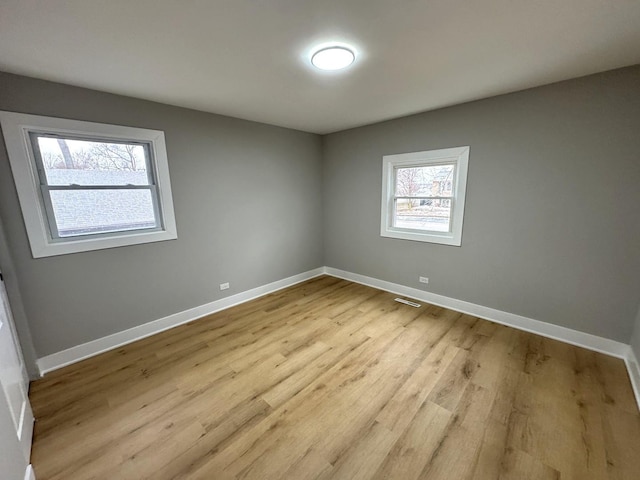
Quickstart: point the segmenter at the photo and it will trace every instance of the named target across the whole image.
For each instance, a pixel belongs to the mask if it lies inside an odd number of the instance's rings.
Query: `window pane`
[[[446,232],[450,231],[451,214],[451,201],[443,199],[412,200],[402,199],[397,199],[394,218],[394,227],[421,230],[441,232]]]
[[[79,140],[68,138],[54,138],[42,135],[35,135],[48,185],[69,185],[73,184],[82,185],[148,185],[146,150],[144,146],[140,144],[113,143],[98,141]]]
[[[396,185],[395,196],[403,196],[407,197],[420,196],[452,196],[452,192],[454,171],[454,165],[448,164],[446,165],[439,165],[404,168],[396,168]]]
[[[151,190],[144,189],[128,190],[51,190],[50,194],[56,223],[60,237],[64,237],[122,231],[153,228],[157,226],[153,206]]]

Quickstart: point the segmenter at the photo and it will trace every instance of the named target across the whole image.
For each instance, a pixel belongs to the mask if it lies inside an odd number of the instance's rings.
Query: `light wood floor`
[[[330,277],[321,277],[54,372],[31,385],[31,399],[37,420],[32,458],[38,479],[328,479],[603,479],[640,479],[640,419],[623,361],[430,305],[417,309],[394,302],[395,295]]]

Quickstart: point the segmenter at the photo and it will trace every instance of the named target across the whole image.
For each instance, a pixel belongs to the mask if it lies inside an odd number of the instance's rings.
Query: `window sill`
[[[76,240],[67,240],[59,243],[43,240],[35,244],[32,241],[32,253],[34,258],[38,258],[68,254],[134,245],[171,240],[177,239],[177,233],[169,231],[155,231],[130,234],[116,234],[108,237],[102,236],[98,238],[79,238]]]
[[[461,246],[461,236],[458,237],[450,233],[445,232],[441,234],[434,232],[424,232],[401,230],[388,228],[381,230],[381,236],[383,237],[431,243],[453,246]]]

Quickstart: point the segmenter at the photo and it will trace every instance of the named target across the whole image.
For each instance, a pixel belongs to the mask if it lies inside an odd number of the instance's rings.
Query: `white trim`
[[[177,239],[177,235],[164,134],[162,131],[131,127],[73,120],[59,118],[0,111],[0,120],[13,176],[28,236],[33,257],[37,258],[131,245]],[[163,228],[157,231],[138,231],[120,232],[107,235],[82,238],[78,237],[56,242],[52,241],[45,207],[42,201],[39,189],[40,182],[29,138],[29,131],[41,131],[82,136],[97,136],[101,138],[149,142],[153,158],[160,211]]]
[[[636,399],[638,406],[640,411],[640,363],[637,358],[632,348],[629,348],[628,354],[625,360],[631,383]]]
[[[401,295],[460,312],[525,331],[533,333],[574,345],[623,359],[627,357],[630,346],[623,343],[586,333],[499,310],[394,283],[381,280],[329,267],[325,267],[326,274]]]
[[[386,237],[456,246],[461,246],[469,156],[470,146],[468,146],[418,152],[388,155],[383,156],[382,188],[381,205],[381,236]],[[395,167],[406,167],[436,165],[443,163],[455,164],[454,193],[451,200],[453,209],[450,232],[440,232],[394,227],[393,221],[395,186]]]
[[[20,424],[18,432],[18,438],[26,453],[30,453],[33,438],[34,428],[34,423],[35,421],[27,393],[25,391],[20,418]]]
[[[36,480],[36,478],[35,473],[31,464],[29,464],[26,469],[25,472],[24,480]]]
[[[214,313],[257,298],[291,286],[324,274],[323,266],[315,269],[280,280],[193,308],[119,332],[79,345],[70,348],[38,359],[37,364],[41,375],[99,354],[119,347]]]

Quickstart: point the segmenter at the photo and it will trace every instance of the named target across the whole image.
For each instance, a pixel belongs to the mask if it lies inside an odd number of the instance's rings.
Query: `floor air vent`
[[[421,307],[421,305],[417,303],[413,302],[400,298],[395,298],[394,300],[397,302],[411,306],[417,308]]]

